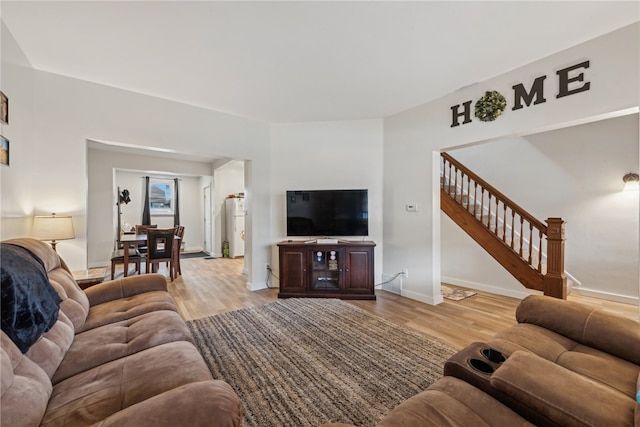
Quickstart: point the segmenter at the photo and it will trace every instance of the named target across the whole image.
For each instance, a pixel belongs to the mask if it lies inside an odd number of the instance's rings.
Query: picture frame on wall
[[[5,92],[0,91],[0,122],[1,122],[5,124],[9,124],[9,108],[8,97],[3,93]]]
[[[4,137],[0,135],[0,165],[4,165],[9,166],[10,164],[10,141]]]

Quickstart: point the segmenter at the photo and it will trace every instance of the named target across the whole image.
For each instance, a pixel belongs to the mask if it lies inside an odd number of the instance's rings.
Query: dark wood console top
[[[313,240],[286,240],[279,243],[278,242],[278,246],[333,246],[376,246],[375,242],[371,241],[355,241],[339,240],[338,243],[318,243]]]

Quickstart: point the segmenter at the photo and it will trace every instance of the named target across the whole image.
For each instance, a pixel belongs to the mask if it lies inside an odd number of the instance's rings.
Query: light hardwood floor
[[[452,346],[459,349],[475,341],[485,341],[497,332],[516,323],[514,315],[519,299],[482,292],[458,302],[445,299],[443,303],[437,306],[428,305],[384,291],[378,290],[376,301],[348,301],[356,306],[374,313],[393,322],[438,338]],[[172,282],[168,281],[169,290],[176,300],[181,315],[187,320],[205,317],[229,311],[260,305],[277,300],[277,289],[268,289],[251,292],[246,289],[246,276],[242,274],[243,260],[223,258],[215,259],[194,258],[181,260],[182,275]],[[638,320],[638,307],[581,296],[570,295],[569,299],[593,306],[596,306]],[[161,268],[160,273],[167,274]]]

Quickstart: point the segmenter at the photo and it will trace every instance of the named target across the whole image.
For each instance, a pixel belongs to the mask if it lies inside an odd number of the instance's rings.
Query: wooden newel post
[[[565,221],[561,218],[547,218],[547,272],[544,278],[544,294],[555,298],[566,299],[567,295],[566,277],[564,273],[565,239]]]

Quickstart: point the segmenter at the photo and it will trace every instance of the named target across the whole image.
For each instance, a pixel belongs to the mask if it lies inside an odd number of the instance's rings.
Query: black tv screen
[[[368,190],[322,190],[300,191],[286,191],[287,236],[368,236]]]

